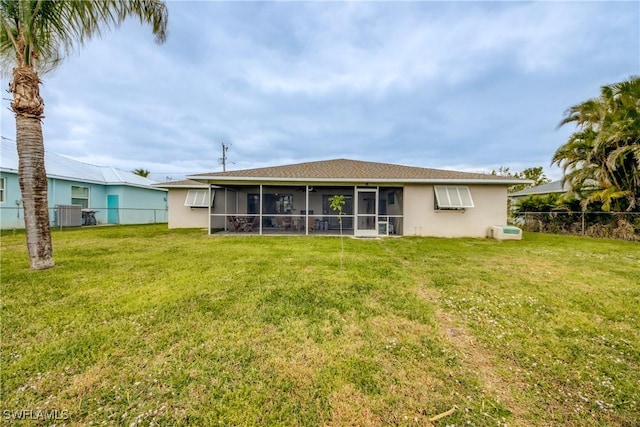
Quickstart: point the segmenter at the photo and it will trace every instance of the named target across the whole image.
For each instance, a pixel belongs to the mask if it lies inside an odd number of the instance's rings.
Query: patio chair
[[[259,216],[255,216],[251,223],[249,223],[246,229],[246,231],[252,232],[257,230],[257,229],[259,225]]]
[[[310,231],[315,231],[315,218],[311,217],[308,217],[307,222],[307,230]]]
[[[287,227],[290,231],[292,228],[292,218],[290,217],[283,217],[284,228],[287,229]]]
[[[290,218],[287,218],[278,216],[277,218],[276,216],[276,224],[278,229],[281,230],[286,230],[287,228],[291,229],[291,222]]]
[[[227,216],[228,227],[229,229],[228,231],[234,232],[238,231],[238,227],[236,218],[233,216]]]
[[[296,231],[300,231],[304,230],[305,225],[304,222],[304,218],[302,217],[294,217],[292,220],[292,227],[291,225],[292,230],[295,229]]]

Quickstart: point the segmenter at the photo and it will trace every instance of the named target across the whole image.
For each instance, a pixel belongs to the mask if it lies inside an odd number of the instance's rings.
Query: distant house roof
[[[568,191],[568,187],[562,183],[563,182],[559,180],[529,188],[516,192],[509,194],[510,197],[519,197],[533,195],[540,195],[554,193],[564,193]]]
[[[522,183],[523,180],[486,174],[461,172],[446,170],[424,168],[392,164],[343,159],[301,163],[289,165],[232,171],[207,173],[192,175],[188,178],[201,181],[276,181],[295,182],[316,181],[339,182],[385,182],[426,183],[479,183],[508,185]]]
[[[45,166],[48,178],[52,178],[90,183],[95,183],[105,185],[125,185],[141,187],[162,191],[165,191],[160,188],[156,188],[151,185],[156,182],[149,179],[121,169],[107,166],[99,166],[81,162],[71,159],[67,157],[45,151]],[[5,172],[18,173],[18,157],[16,144],[6,140],[1,140],[0,171]]]
[[[152,184],[156,187],[163,188],[208,188],[208,185],[200,181],[191,180],[190,178],[185,180],[175,181],[171,181]]]

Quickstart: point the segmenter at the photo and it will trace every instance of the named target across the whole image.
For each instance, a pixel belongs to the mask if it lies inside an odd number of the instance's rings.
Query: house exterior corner
[[[507,187],[503,185],[469,185],[469,189],[474,202],[474,208],[455,210],[441,210],[436,207],[434,185],[409,185],[404,188],[406,201],[405,212],[405,223],[404,236],[458,237],[486,237],[488,228],[493,225],[507,224]]]

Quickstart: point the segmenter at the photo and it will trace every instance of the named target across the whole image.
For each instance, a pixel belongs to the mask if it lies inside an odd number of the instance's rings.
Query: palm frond
[[[164,2],[159,0],[139,0],[131,1],[103,0],[99,1],[77,0],[73,1],[59,0],[42,0],[22,1],[0,0],[0,54],[2,58],[2,73],[7,75],[15,65],[32,67],[42,73],[55,68],[71,51],[82,46],[93,37],[102,35],[104,31],[116,28],[128,17],[137,17],[141,23],[151,25],[157,43],[165,42],[167,32],[168,11]]]

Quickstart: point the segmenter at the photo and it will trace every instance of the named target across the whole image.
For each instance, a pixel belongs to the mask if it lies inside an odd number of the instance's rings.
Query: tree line
[[[561,167],[563,171],[562,182],[569,190],[564,194],[533,195],[518,201],[518,210],[526,212],[571,211],[598,212],[640,212],[640,78],[632,77],[627,80],[601,87],[599,96],[568,108],[558,127],[574,124],[575,130],[564,144],[557,149],[552,158],[552,163]],[[539,185],[549,182],[540,167],[530,168],[518,173],[511,173],[508,168],[502,167],[491,173],[532,180],[535,184],[523,184],[509,188],[512,193],[534,185]]]

